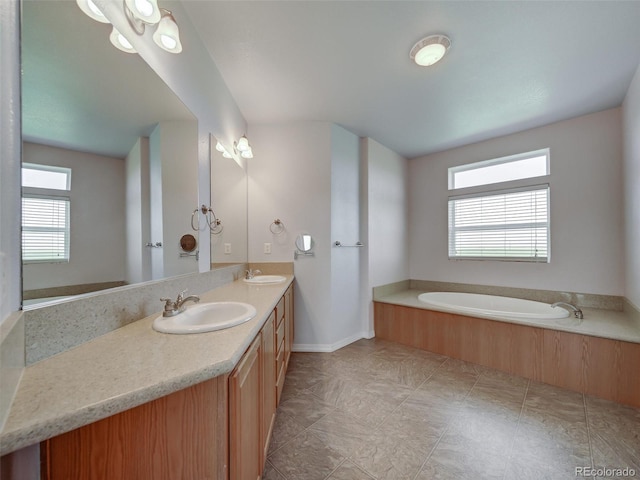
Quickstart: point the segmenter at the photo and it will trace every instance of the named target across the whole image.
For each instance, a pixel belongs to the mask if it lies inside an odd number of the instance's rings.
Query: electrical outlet
[[[264,254],[271,254],[271,248],[272,244],[270,243],[264,243]]]
[[[225,243],[224,246],[224,254],[228,254],[227,255],[232,253],[231,243]]]

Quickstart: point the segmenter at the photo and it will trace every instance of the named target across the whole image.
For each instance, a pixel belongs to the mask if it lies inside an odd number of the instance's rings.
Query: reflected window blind
[[[549,256],[549,185],[541,185],[525,189],[487,193],[449,198],[448,206],[449,220],[449,237],[448,242],[450,259],[475,259],[512,260],[542,262],[548,262]]]
[[[69,211],[70,203],[67,197],[41,197],[23,196],[22,203],[22,256],[23,262],[53,262],[69,260]]]

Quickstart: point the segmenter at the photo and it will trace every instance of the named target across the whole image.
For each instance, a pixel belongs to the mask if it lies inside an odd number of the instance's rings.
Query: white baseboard
[[[315,352],[328,353],[333,352],[356,341],[364,338],[369,339],[373,337],[374,335],[372,331],[368,332],[361,332],[341,340],[335,343],[331,344],[293,344],[292,351],[297,352]]]

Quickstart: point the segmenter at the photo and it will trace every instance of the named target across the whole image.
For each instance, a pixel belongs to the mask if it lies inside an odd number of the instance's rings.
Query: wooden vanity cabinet
[[[215,480],[227,478],[228,447],[227,438],[227,376],[220,376],[52,438],[41,443],[41,478],[46,480],[71,479],[94,480],[169,480],[182,479]]]
[[[263,410],[262,405],[263,373],[262,368],[263,356],[261,335],[258,335],[229,377],[229,420],[230,478],[234,480],[257,480],[261,477],[263,452],[262,437],[262,426]]]
[[[254,480],[260,477],[266,461],[271,436],[275,422],[276,407],[280,400],[287,366],[291,352],[293,330],[292,289],[290,286],[263,327],[258,338],[254,341],[229,377],[229,405],[230,417],[229,440],[230,462],[230,480]]]
[[[290,286],[230,375],[220,376],[50,439],[41,443],[41,478],[45,480],[75,479],[92,480],[259,480],[262,474],[274,425],[277,404],[280,400],[293,340],[293,292]]]

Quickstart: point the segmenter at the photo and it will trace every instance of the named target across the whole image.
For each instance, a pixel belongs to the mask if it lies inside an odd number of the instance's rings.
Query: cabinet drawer
[[[283,342],[285,335],[285,322],[282,321],[277,328],[276,333],[276,340],[277,352],[279,352],[282,348],[283,350]]]
[[[285,314],[285,299],[283,296],[278,303],[276,307],[277,320],[277,324],[281,322]]]

